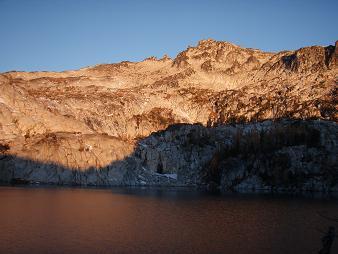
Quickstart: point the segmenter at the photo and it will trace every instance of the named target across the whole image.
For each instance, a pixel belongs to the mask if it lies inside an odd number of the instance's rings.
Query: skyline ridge
[[[0,21],[3,25],[1,34],[0,49],[0,72],[15,70],[32,71],[36,70],[59,71],[79,68],[105,62],[140,61],[150,55],[159,57],[165,54],[173,57],[187,45],[195,44],[201,38],[213,38],[219,41],[230,41],[243,47],[250,47],[268,51],[292,50],[311,45],[320,45],[325,46],[338,38],[338,33],[333,28],[337,26],[336,15],[335,11],[338,7],[337,1],[330,0],[325,2],[312,0],[308,1],[236,1],[232,0],[224,1],[216,0],[207,3],[199,0],[175,1],[112,1],[104,0],[99,3],[93,0],[75,1],[48,1],[36,0],[28,1],[10,0],[1,0],[0,5]]]
[[[286,52],[294,52],[303,48],[318,47],[326,48],[331,46],[332,47],[336,47],[338,40],[335,40],[334,42],[327,45],[310,45],[291,50],[283,49],[279,51],[266,51],[260,48],[244,47],[235,43],[228,41],[223,41],[214,39],[209,37],[210,38],[202,39],[198,40],[195,44],[186,46],[185,49],[181,50],[174,56],[170,56],[166,53],[161,56],[150,55],[145,57],[145,58],[138,61],[134,61],[124,60],[117,62],[105,62],[92,64],[75,69],[67,69],[58,71],[48,70],[34,70],[30,71],[12,70],[1,72],[0,73],[21,72],[57,72],[55,73],[83,70],[94,67],[102,65],[106,65],[117,64],[125,62],[134,63],[140,63],[144,61],[150,60],[154,60],[159,61],[165,58],[173,61],[183,52],[191,48],[197,48],[204,42],[210,41],[216,43],[222,43],[229,44],[233,46],[244,50],[246,49],[250,50],[259,51],[263,53],[272,54],[274,55],[279,53]]]

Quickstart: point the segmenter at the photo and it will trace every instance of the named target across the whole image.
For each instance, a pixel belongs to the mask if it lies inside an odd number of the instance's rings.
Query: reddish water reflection
[[[168,253],[260,253],[318,253],[321,235],[315,228],[326,229],[327,223],[317,215],[317,211],[327,211],[331,214],[338,214],[338,202],[331,200],[324,200],[300,198],[289,198],[262,196],[208,196],[196,193],[176,191],[110,190],[58,188],[26,188],[0,187],[0,253]],[[334,253],[338,253],[338,240],[334,245]]]

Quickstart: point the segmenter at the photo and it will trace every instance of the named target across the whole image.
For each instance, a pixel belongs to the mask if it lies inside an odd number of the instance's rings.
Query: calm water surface
[[[279,253],[317,253],[320,246],[321,233],[317,230],[326,230],[329,223],[317,215],[318,210],[332,215],[338,215],[338,201],[334,199],[298,198],[287,196],[255,195],[237,195],[215,196],[195,192],[179,190],[105,189],[51,188],[34,188],[0,187],[0,253],[126,253],[232,253],[237,254],[248,253],[252,254]],[[333,247],[333,253],[338,253],[338,238]]]

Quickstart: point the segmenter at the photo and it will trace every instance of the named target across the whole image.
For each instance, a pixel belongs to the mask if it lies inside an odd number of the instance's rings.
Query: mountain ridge
[[[298,49],[292,50],[270,51],[265,51],[261,49],[255,48],[246,47],[242,47],[236,44],[226,41],[218,41],[211,38],[206,39],[202,39],[198,41],[196,46],[189,46],[184,50],[179,52],[173,59],[166,54],[165,53],[161,59],[155,56],[149,56],[140,61],[132,61],[124,60],[120,62],[112,63],[100,63],[83,67],[77,69],[58,71],[21,71],[13,70],[2,72],[0,74],[21,73],[65,73],[69,72],[69,73],[81,70],[85,70],[99,66],[104,65],[115,65],[133,63],[138,63],[150,60],[150,61],[171,60],[175,61],[179,55],[186,51],[190,49],[195,49],[210,44],[214,43],[219,44],[228,45],[233,48],[239,48],[245,50],[250,50],[256,52],[261,52],[267,54],[275,55],[281,53],[289,53],[298,51],[302,49],[313,48],[336,48],[338,41],[335,42],[335,45],[331,45],[325,46],[319,45],[305,46]]]
[[[305,120],[317,119],[337,122],[337,89],[338,75],[337,71],[338,57],[337,41],[334,46],[311,46],[292,51],[283,51],[274,53],[248,48],[242,48],[234,44],[207,39],[201,41],[194,47],[190,47],[179,53],[174,59],[164,56],[161,60],[151,56],[140,62],[123,62],[112,64],[104,64],[63,72],[8,72],[0,74],[0,144],[10,147],[5,154],[33,159],[38,158],[41,162],[48,161],[72,168],[104,167],[118,158],[127,157],[136,145],[137,141],[178,123],[199,124],[209,128],[228,124],[251,123],[282,119]],[[83,149],[78,148],[77,142],[83,142]],[[89,157],[80,162],[80,157]]]

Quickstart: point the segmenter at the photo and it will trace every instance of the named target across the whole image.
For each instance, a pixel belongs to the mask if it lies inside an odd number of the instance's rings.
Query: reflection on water
[[[334,215],[338,215],[338,200],[264,195],[210,195],[185,190],[137,189],[90,189],[68,188],[32,188],[0,187],[0,253],[153,253],[255,253],[260,254],[269,253],[317,253],[320,247],[321,234],[318,229],[326,230],[329,223],[316,214],[319,210]],[[333,253],[338,253],[338,239],[333,246]]]

